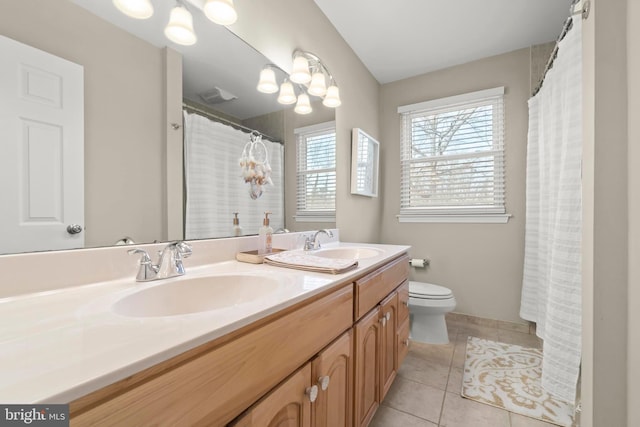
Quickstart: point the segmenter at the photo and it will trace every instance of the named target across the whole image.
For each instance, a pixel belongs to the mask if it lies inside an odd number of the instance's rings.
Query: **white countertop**
[[[197,267],[188,268],[185,276],[146,283],[136,283],[134,277],[57,290],[0,299],[0,403],[67,403],[78,398],[228,333],[319,293],[338,283],[360,276],[408,250],[409,246],[337,243],[325,247],[348,246],[371,247],[382,249],[382,255],[360,260],[358,268],[343,274],[336,275],[228,261]],[[113,312],[111,306],[123,297],[149,287],[158,286],[168,282],[215,274],[245,274],[278,278],[282,286],[268,296],[249,302],[211,311],[175,316],[140,318],[123,316]]]

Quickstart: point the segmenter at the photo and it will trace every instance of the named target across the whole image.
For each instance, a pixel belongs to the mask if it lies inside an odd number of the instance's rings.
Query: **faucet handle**
[[[148,252],[142,249],[136,248],[127,251],[129,255],[137,254],[141,254],[142,256],[141,257],[140,264],[149,264],[151,263],[151,259],[149,256]]]
[[[175,246],[177,249],[178,254],[179,254],[184,258],[186,258],[192,255],[193,251],[192,250],[192,246],[187,243],[183,241],[177,241],[179,242],[175,242]]]
[[[136,276],[136,281],[149,281],[155,279],[158,271],[157,266],[154,266],[151,259],[147,251],[137,248],[128,250],[128,254],[132,255],[135,254],[141,254],[140,266],[138,272]]]

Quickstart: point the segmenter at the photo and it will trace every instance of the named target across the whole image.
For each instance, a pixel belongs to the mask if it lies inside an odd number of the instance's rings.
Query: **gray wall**
[[[411,255],[420,258],[429,257],[432,265],[426,270],[415,269],[411,274],[411,279],[439,284],[451,288],[457,300],[457,312],[506,321],[522,322],[518,315],[522,278],[524,246],[524,208],[526,141],[528,121],[527,101],[530,90],[530,49],[522,49],[517,51],[484,59],[384,85],[381,89],[381,112],[383,175],[382,190],[383,203],[382,240],[387,243],[412,245]],[[398,106],[490,88],[505,85],[506,210],[513,217],[505,224],[398,223],[397,216],[400,204],[400,160],[399,156],[400,118],[397,112]]]

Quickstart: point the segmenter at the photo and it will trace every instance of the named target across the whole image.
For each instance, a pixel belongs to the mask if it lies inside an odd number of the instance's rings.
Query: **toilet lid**
[[[431,299],[445,299],[453,297],[451,290],[445,287],[433,284],[420,282],[409,281],[409,297]]]

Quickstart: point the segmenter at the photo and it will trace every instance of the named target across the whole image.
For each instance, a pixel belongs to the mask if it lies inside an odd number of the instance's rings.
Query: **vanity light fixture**
[[[164,32],[166,37],[177,44],[184,45],[192,45],[198,40],[193,28],[193,19],[191,13],[187,10],[185,6],[181,4],[178,4],[171,10],[169,22],[165,28]]]
[[[323,106],[335,108],[341,105],[338,86],[325,64],[315,54],[297,49],[293,54],[293,65],[291,74],[280,86],[280,90],[277,101],[282,104],[292,104],[297,102],[294,112],[301,114],[308,114],[312,112],[309,95],[323,98]],[[273,68],[280,68],[272,64],[267,64],[261,72],[257,90],[264,93],[274,93],[277,85]]]
[[[115,7],[123,13],[128,16],[137,19],[146,19],[152,16],[154,11],[153,6],[149,0],[112,0]]]
[[[237,14],[232,0],[207,0],[204,6],[204,14],[212,21],[220,25],[230,25],[236,22],[237,18]]]

